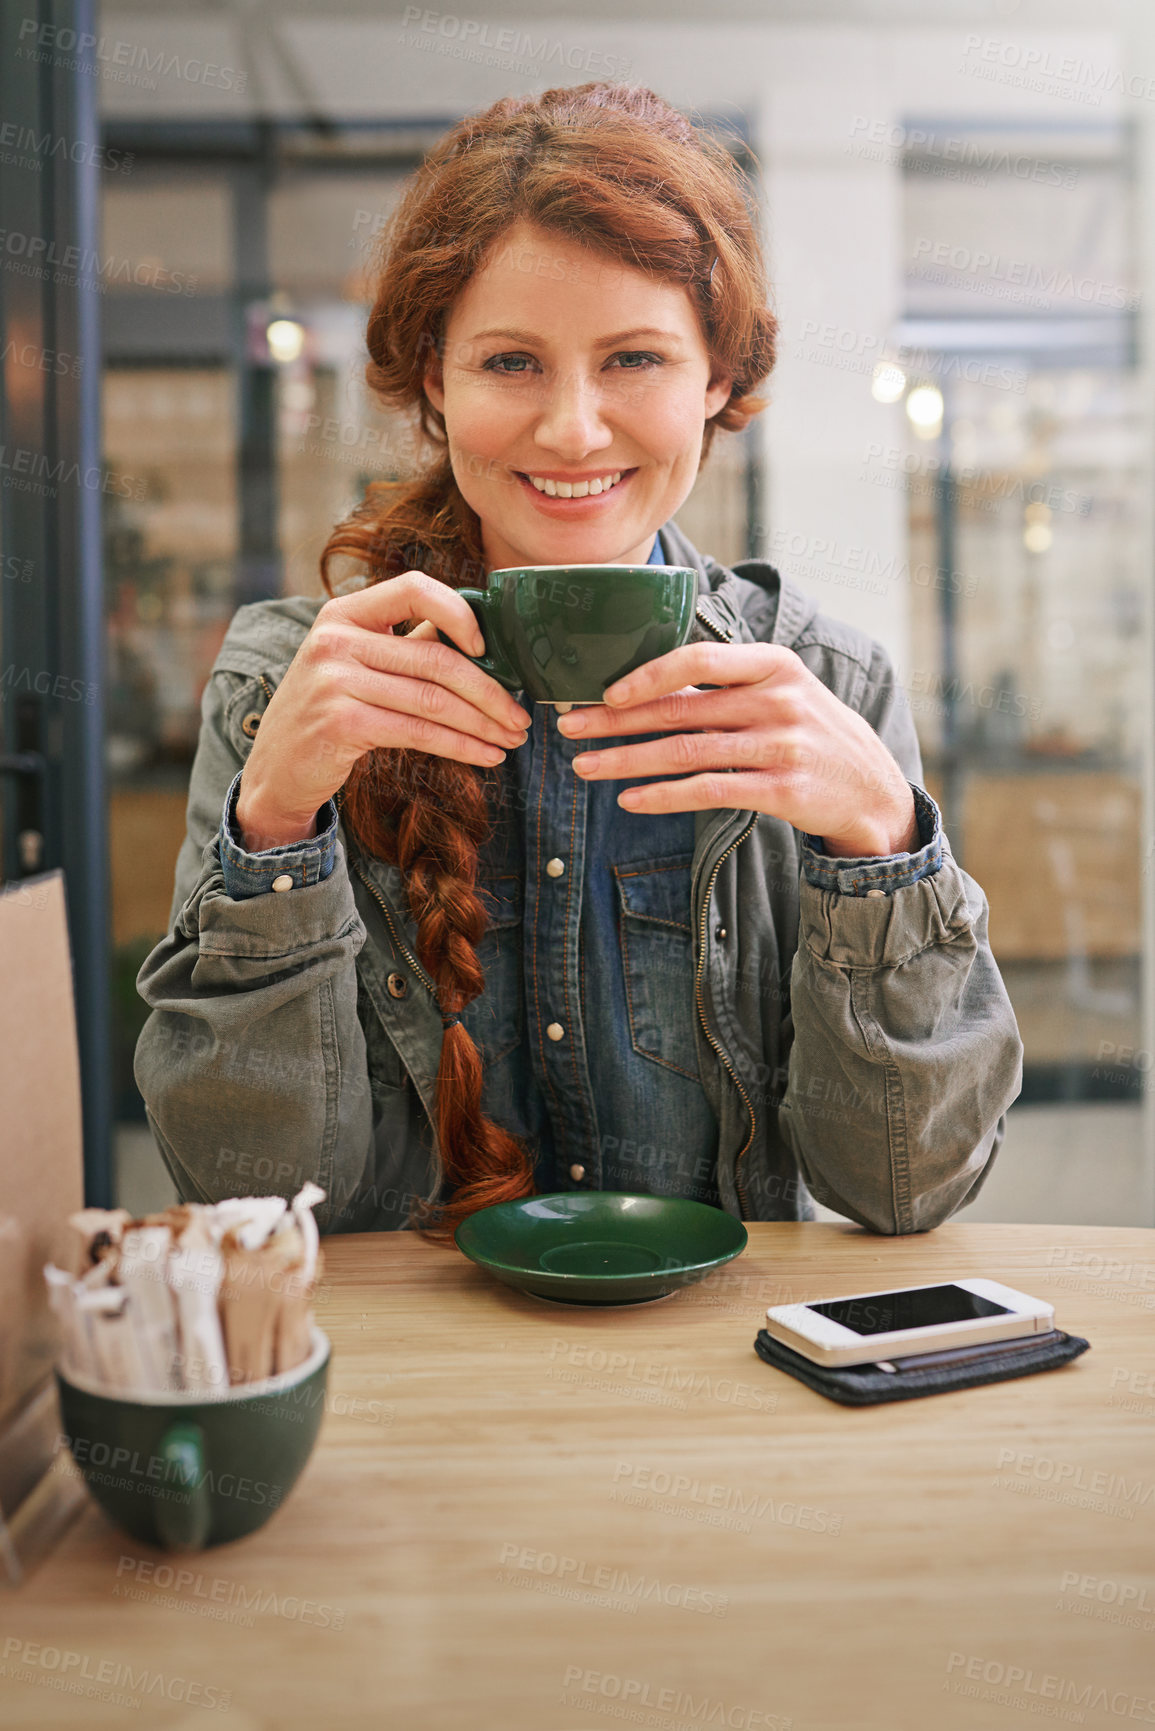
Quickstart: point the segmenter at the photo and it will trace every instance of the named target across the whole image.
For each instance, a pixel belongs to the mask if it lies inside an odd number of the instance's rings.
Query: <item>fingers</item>
[[[752,773],[727,774],[723,770],[624,790],[618,797],[618,803],[628,810],[644,813],[661,813],[682,811],[736,809],[773,810],[767,803],[767,792],[763,777]]]
[[[600,738],[615,735],[630,735],[669,729],[692,729],[736,718],[729,692],[704,693],[687,686],[682,690],[653,701],[620,707],[603,703],[582,705],[560,717],[557,726],[566,737]],[[723,698],[723,704],[711,703],[712,698]]]
[[[486,724],[522,732],[533,719],[503,686],[451,646],[413,632],[404,637],[360,632],[351,646],[354,659],[367,673],[357,688],[367,700],[391,704],[394,697],[402,696],[401,708],[438,719],[450,711],[458,718],[456,724],[482,732]],[[392,676],[387,689],[382,685],[380,698],[372,696],[381,676]]]
[[[449,747],[449,740],[466,737],[511,749],[523,742],[527,729],[514,721],[505,719],[505,703],[500,704],[501,717],[475,706],[448,686],[429,679],[408,675],[402,670],[392,673],[346,663],[341,670],[342,690],[368,708],[391,716],[409,718],[423,728],[425,736],[440,744],[418,747],[413,739],[414,748],[437,750],[443,755],[457,755]],[[508,699],[514,714],[518,708],[503,690],[502,699]]]
[[[611,705],[607,702],[580,706],[558,721],[559,730],[569,738],[597,738],[662,731],[688,731],[710,727],[802,730],[813,714],[815,704],[843,707],[792,651],[785,651],[789,661],[773,666],[757,680],[731,681],[728,677],[717,686],[704,690],[691,684],[652,698]],[[743,654],[741,646],[703,645],[736,655]],[[778,646],[754,646],[776,650]]]
[[[677,774],[714,769],[725,770],[733,769],[760,770],[765,749],[765,736],[757,733],[726,731],[676,735],[654,741],[577,753],[574,759],[575,772],[584,778],[616,780],[663,773]]]
[[[532,719],[508,691],[470,659],[468,651],[482,652],[485,644],[466,602],[447,586],[418,572],[373,587],[392,591],[371,615],[348,604],[365,601],[372,591],[360,591],[322,609],[309,637],[309,653],[319,661],[341,666],[342,684],[354,689],[348,665],[358,663],[375,675],[396,675],[394,682],[360,681],[354,688],[365,701],[446,722],[485,737],[493,737],[493,726],[504,732],[514,729],[519,737]],[[463,651],[439,640],[438,627],[467,645]],[[416,617],[419,623],[405,635],[395,634],[393,625]],[[470,621],[466,629],[460,612]]]
[[[370,631],[389,632],[397,625],[411,619],[429,621],[446,632],[466,655],[484,653],[484,644],[477,622],[467,602],[449,585],[422,572],[413,570],[334,599],[322,609]]]
[[[524,741],[522,735],[503,735],[502,730],[494,728],[494,737],[484,736],[463,728],[456,728],[398,708],[389,708],[357,700],[357,710],[350,725],[367,750],[379,747],[410,750],[439,756],[459,762],[491,767],[502,761],[506,754]],[[400,681],[402,685],[414,686],[414,681]]]
[[[632,706],[678,690],[687,685],[733,686],[751,684],[785,675],[805,667],[794,652],[780,645],[723,643],[711,640],[685,645],[647,662],[607,688],[606,699],[614,708],[623,702]]]

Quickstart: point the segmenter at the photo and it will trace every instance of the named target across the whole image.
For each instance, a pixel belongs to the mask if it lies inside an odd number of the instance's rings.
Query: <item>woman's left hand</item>
[[[701,642],[678,648],[647,663],[606,690],[604,704],[578,706],[559,718],[558,727],[568,737],[602,738],[667,731],[668,738],[577,753],[573,764],[583,778],[616,780],[682,772],[683,777],[623,791],[618,803],[630,810],[662,812],[718,808],[751,809],[784,819],[801,832],[822,837],[827,853],[835,857],[871,857],[916,850],[920,844],[912,791],[897,762],[864,718],[844,704],[807,667],[795,652],[780,645]],[[698,683],[720,688],[695,690]]]

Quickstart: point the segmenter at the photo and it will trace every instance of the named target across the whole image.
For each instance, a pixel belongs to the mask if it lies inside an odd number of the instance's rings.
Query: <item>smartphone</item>
[[[831,1367],[875,1362],[967,1345],[975,1345],[1052,1331],[1054,1306],[989,1279],[969,1278],[948,1283],[866,1293],[767,1309],[766,1332],[813,1362]]]

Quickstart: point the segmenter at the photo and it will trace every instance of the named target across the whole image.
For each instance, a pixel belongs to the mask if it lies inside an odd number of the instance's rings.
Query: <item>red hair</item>
[[[725,146],[645,87],[595,82],[501,101],[452,127],[412,177],[380,240],[375,301],[367,324],[368,384],[385,404],[416,411],[433,459],[416,481],[372,483],[352,516],[333,530],[321,557],[322,582],[331,596],[330,563],[349,554],[365,565],[370,584],[419,568],[455,588],[485,585],[480,522],[460,493],[451,470],[444,419],[425,396],[424,378],[456,297],[503,233],[521,220],[595,249],[615,262],[685,287],[695,302],[711,362],[733,381],[728,401],[703,429],[703,462],[718,428],[740,430],[766,403],[750,394],[774,366],[777,321],[769,306],[756,222],[739,166]],[[486,914],[476,889],[478,850],[488,831],[487,771],[425,752],[377,749],[357,761],[340,795],[344,826],[360,848],[400,868],[417,930],[417,957],[437,985],[443,1015],[458,1012],[486,988],[474,947],[485,930]],[[481,1056],[463,1023],[445,1029],[437,1081],[437,1130],[444,1172],[443,1199],[415,1217],[425,1236],[446,1240],[460,1221],[479,1208],[533,1194],[533,1151],[481,1112]]]

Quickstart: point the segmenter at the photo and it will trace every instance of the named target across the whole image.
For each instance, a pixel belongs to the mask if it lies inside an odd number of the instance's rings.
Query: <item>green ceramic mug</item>
[[[186,1393],[135,1396],[103,1394],[96,1385],[56,1370],[63,1436],[93,1497],[122,1530],[138,1541],[170,1550],[195,1551],[244,1537],[262,1527],[289,1494],[310,1456],[323,1416],[330,1350],[329,1339],[314,1325],[310,1357],[291,1371],[220,1394]]]
[[[511,692],[522,691],[531,702],[601,703],[605,688],[637,667],[685,644],[691,629],[697,595],[698,574],[691,569],[665,566],[566,565],[494,570],[485,590],[466,588],[456,591],[472,609],[486,643],[484,655],[470,658]],[[444,632],[438,631],[441,641],[459,648]]]

